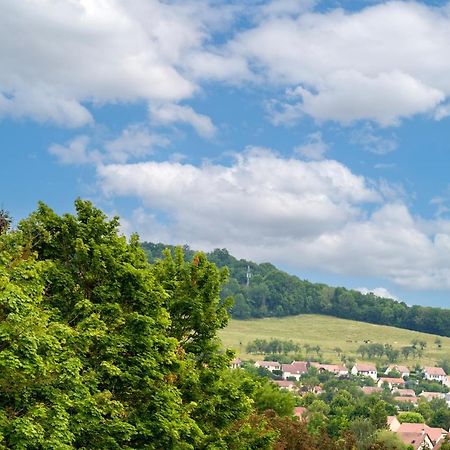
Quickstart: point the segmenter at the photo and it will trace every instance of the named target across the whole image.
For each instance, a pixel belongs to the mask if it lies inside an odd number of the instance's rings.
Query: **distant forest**
[[[450,309],[419,306],[409,306],[405,303],[340,287],[333,287],[323,284],[313,283],[285,273],[269,263],[257,264],[253,262],[235,258],[225,249],[217,249],[207,254],[208,259],[219,267],[227,266],[229,270],[229,280],[223,287],[221,293],[222,300],[228,297],[234,298],[234,305],[230,311],[233,318],[238,319],[273,317],[313,313],[377,324],[386,325],[445,336],[450,336]],[[142,244],[150,262],[163,257],[164,248],[174,249],[174,247],[159,243],[155,244],[146,242]],[[196,251],[184,246],[186,260],[191,260]],[[247,276],[249,267],[251,276],[248,283]]]

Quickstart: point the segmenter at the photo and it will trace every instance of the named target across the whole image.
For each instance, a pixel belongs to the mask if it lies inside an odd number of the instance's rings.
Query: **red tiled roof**
[[[302,374],[308,372],[307,363],[299,362],[295,362],[291,364],[282,364],[282,371],[284,372],[288,372],[292,374]]]
[[[317,368],[317,369],[321,369],[334,373],[338,373],[342,371],[347,371],[347,369],[345,366],[341,365],[321,364],[322,363],[312,362],[311,361],[310,365]]]
[[[412,445],[414,450],[418,450],[426,438],[426,434],[424,434],[420,432],[404,432],[400,433],[398,430],[397,432],[402,441],[406,444]]]
[[[298,417],[302,417],[307,411],[308,410],[304,407],[295,407],[294,410],[294,415]]]
[[[394,391],[392,391],[400,396],[407,397],[416,397],[415,391],[411,389],[394,389]]]
[[[400,433],[425,433],[429,436],[434,444],[443,434],[448,434],[445,429],[439,428],[430,427],[426,424],[408,423],[402,423],[399,428],[397,432]]]
[[[396,378],[384,377],[380,377],[379,381],[386,382],[392,384],[405,384],[405,381],[402,379],[404,378]]]
[[[428,373],[429,375],[440,376],[446,376],[446,374],[443,368],[439,367],[425,367],[424,370],[424,372]]]
[[[269,367],[280,366],[279,362],[273,361],[256,361],[255,366],[256,364],[262,367]]]
[[[376,372],[377,370],[376,366],[372,364],[356,364],[356,369],[360,372],[372,372],[372,371]]]
[[[292,381],[284,380],[271,380],[280,387],[285,388],[287,388],[295,386],[295,385]]]
[[[397,371],[400,373],[410,373],[410,371],[408,367],[404,366],[395,365],[391,365],[387,368],[392,371],[393,370]]]
[[[418,401],[417,397],[407,396],[397,396],[393,398],[395,399],[394,400],[398,402],[403,402],[418,403]]]
[[[370,395],[374,393],[378,393],[382,392],[382,388],[378,387],[372,387],[366,386],[361,388],[365,395]]]

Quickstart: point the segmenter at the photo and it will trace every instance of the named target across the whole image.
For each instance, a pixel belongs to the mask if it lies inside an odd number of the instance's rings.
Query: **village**
[[[374,363],[356,363],[348,369],[345,365],[327,364],[311,361],[296,361],[286,364],[275,361],[259,360],[251,364],[260,371],[267,371],[273,383],[281,389],[300,396],[306,393],[318,396],[324,393],[323,387],[320,383],[313,385],[308,382],[302,382],[312,374],[323,374],[334,375],[338,380],[357,379],[361,381],[360,391],[366,396],[375,395],[390,394],[399,414],[387,416],[386,428],[397,435],[406,444],[415,450],[438,450],[450,436],[450,430],[439,427],[432,427],[425,423],[411,423],[401,419],[402,413],[414,411],[421,402],[432,402],[438,399],[445,402],[450,409],[450,383],[448,375],[442,367],[416,367],[412,370],[407,366],[392,364],[380,371]],[[416,378],[421,378],[425,384],[436,387],[437,382],[441,387],[441,392],[423,390],[418,394],[411,386],[412,382],[417,384]],[[295,406],[293,414],[303,421],[308,421],[308,408],[303,406]],[[233,369],[241,368],[244,362],[237,358],[230,363]]]

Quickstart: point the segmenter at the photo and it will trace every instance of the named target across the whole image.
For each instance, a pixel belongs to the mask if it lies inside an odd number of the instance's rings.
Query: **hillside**
[[[292,316],[302,314],[319,314],[371,323],[391,326],[444,336],[450,336],[450,310],[446,309],[418,306],[409,306],[405,303],[388,298],[383,298],[342,287],[333,287],[304,280],[280,270],[270,263],[257,264],[251,261],[235,258],[225,249],[217,249],[207,254],[209,260],[213,262],[219,267],[229,267],[229,281],[222,287],[221,298],[231,297],[235,300],[231,312],[232,318],[239,319]],[[142,245],[151,263],[162,256],[163,250],[167,247],[173,250],[175,248],[161,243],[143,243]],[[194,251],[187,246],[184,247],[186,261],[192,259]]]
[[[370,324],[320,315],[302,315],[293,317],[254,319],[256,320],[231,320],[228,326],[219,333],[220,337],[225,348],[233,349],[243,359],[256,359],[259,355],[251,355],[246,352],[246,347],[249,342],[259,338],[269,340],[273,338],[293,341],[301,345],[320,346],[323,359],[332,362],[340,362],[340,358],[334,349],[339,346],[343,354],[354,357],[359,361],[363,359],[357,353],[358,347],[368,340],[375,343],[389,343],[395,348],[409,346],[414,339],[425,341],[427,345],[422,358],[416,359],[411,357],[407,359],[401,357],[398,362],[412,366],[416,364],[433,365],[438,361],[444,359],[450,359],[450,338],[441,337],[442,345],[440,349],[435,343],[436,336],[429,334],[380,325]]]

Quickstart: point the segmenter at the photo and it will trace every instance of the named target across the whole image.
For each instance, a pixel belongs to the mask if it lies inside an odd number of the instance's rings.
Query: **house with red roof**
[[[395,432],[397,431],[401,424],[397,418],[396,416],[388,416],[387,419],[387,424],[390,431]]]
[[[230,365],[231,369],[237,369],[241,367],[241,362],[242,362],[240,358],[235,358],[235,359],[231,361]]]
[[[281,364],[282,378],[284,379],[295,378],[298,382],[302,375],[306,374],[308,370],[308,363],[300,361],[294,361],[290,364]]]
[[[310,366],[317,368],[319,372],[330,372],[336,375],[337,376],[343,376],[348,375],[348,370],[345,366],[341,365],[323,364],[316,362],[312,362],[311,361]]]
[[[426,379],[430,381],[436,381],[448,386],[449,384],[447,375],[443,368],[439,367],[424,367],[423,370],[424,375],[425,379]]]
[[[306,416],[307,410],[305,407],[301,407],[299,406],[294,408],[294,413],[293,411],[294,416],[299,418],[301,420],[306,420]]]
[[[408,367],[407,366],[397,365],[389,365],[385,372],[385,375],[389,375],[389,373],[394,371],[400,373],[400,376],[403,378],[409,377],[410,375],[410,371]]]
[[[256,361],[254,364],[255,367],[260,367],[272,372],[275,370],[281,370],[281,365],[279,362],[273,361]]]
[[[415,391],[412,389],[407,389],[395,388],[392,390],[392,394],[399,396],[406,397],[416,397]]]
[[[351,370],[352,375],[357,375],[369,377],[375,380],[375,382],[378,378],[377,373],[377,369],[375,365],[370,363],[362,364],[356,363]]]
[[[379,387],[365,386],[362,388],[363,393],[367,395],[371,395],[376,393],[380,393],[383,391],[382,388]]]
[[[448,434],[446,430],[439,428],[430,427],[426,424],[410,423],[402,423],[396,432],[402,439],[407,444],[413,445],[414,449],[428,449],[432,450],[439,442],[443,441]],[[420,439],[419,436],[426,436],[429,438]],[[410,441],[413,437],[414,442]]]
[[[418,399],[417,397],[407,396],[395,396],[394,399],[397,403],[411,403],[415,405],[419,404],[418,403]]]
[[[425,391],[420,394],[419,395],[419,396],[424,398],[428,401],[430,402],[431,401],[434,399],[445,399],[445,395],[444,393],[434,392],[427,392]]]
[[[402,387],[406,384],[403,378],[382,377],[378,379],[377,385],[380,387],[384,387],[385,384],[391,389],[395,387]]]
[[[293,381],[285,380],[272,380],[273,383],[277,385],[280,389],[286,390],[292,392],[299,390]]]

